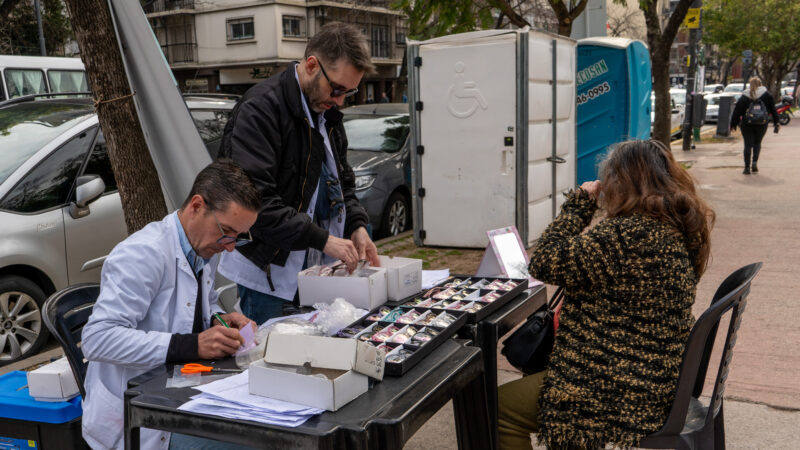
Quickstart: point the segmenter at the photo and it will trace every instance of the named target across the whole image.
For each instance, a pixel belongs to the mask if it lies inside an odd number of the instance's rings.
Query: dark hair
[[[330,22],[322,27],[308,42],[305,52],[305,58],[314,55],[324,60],[324,62],[333,65],[343,58],[357,69],[369,75],[375,73],[375,67],[372,63],[367,47],[367,42],[365,36],[359,29],[352,25],[339,22]]]
[[[187,206],[194,195],[201,195],[210,211],[224,211],[231,201],[251,211],[259,211],[261,206],[260,195],[248,174],[240,167],[228,159],[219,159],[205,167],[196,177],[190,192],[181,208],[182,209]]]
[[[638,213],[652,217],[670,225],[684,237],[693,262],[696,277],[699,279],[705,270],[710,253],[710,232],[715,219],[715,214],[708,204],[697,194],[694,181],[690,174],[676,162],[668,148],[662,142],[651,140],[647,141],[635,140],[619,143],[609,154],[601,167],[602,203],[608,217],[622,216]]]

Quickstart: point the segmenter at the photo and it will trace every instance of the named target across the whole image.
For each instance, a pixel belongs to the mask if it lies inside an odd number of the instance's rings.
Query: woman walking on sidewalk
[[[774,123],[774,132],[778,133],[780,127],[778,117],[773,98],[757,76],[749,79],[749,89],[745,90],[742,95],[736,103],[731,121],[731,130],[735,130],[741,122],[741,132],[744,142],[744,174],[748,175],[759,171],[757,163],[761,147],[761,142],[766,132],[770,116]]]

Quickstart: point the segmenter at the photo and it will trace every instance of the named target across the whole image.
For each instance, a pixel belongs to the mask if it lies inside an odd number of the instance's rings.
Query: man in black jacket
[[[220,156],[229,156],[249,174],[262,195],[262,206],[255,224],[251,229],[253,242],[222,258],[219,272],[237,283],[243,312],[259,324],[270,318],[282,315],[284,303],[294,300],[297,290],[297,273],[305,267],[342,259],[352,272],[359,260],[368,259],[372,265],[379,265],[376,248],[366,230],[368,215],[355,196],[355,176],[347,161],[347,142],[341,114],[335,107],[343,104],[344,98],[355,94],[363,74],[374,71],[363,34],[354,26],[335,22],[324,26],[309,40],[303,61],[291,64],[287,70],[252,87],[237,104],[225,129]]]

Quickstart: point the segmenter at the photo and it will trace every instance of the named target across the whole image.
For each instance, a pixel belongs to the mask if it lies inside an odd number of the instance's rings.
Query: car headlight
[[[355,188],[357,191],[366,189],[372,186],[377,176],[371,173],[370,175],[359,175],[355,177]]]

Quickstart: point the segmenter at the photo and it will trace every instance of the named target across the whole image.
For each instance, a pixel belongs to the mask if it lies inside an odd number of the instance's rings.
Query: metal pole
[[[43,28],[41,15],[40,0],[34,0],[35,12],[37,23],[39,41],[40,51],[40,56],[46,56],[46,52],[45,41],[43,32]]]
[[[697,46],[700,36],[701,28],[694,28],[689,30],[689,40],[688,47],[690,60],[685,84],[686,88],[686,97],[685,114],[682,135],[683,139],[682,148],[685,151],[692,149],[691,139],[692,127],[692,113],[693,109],[692,105],[691,96],[695,91],[697,62]],[[702,5],[702,0],[694,0],[690,8],[700,8]]]

